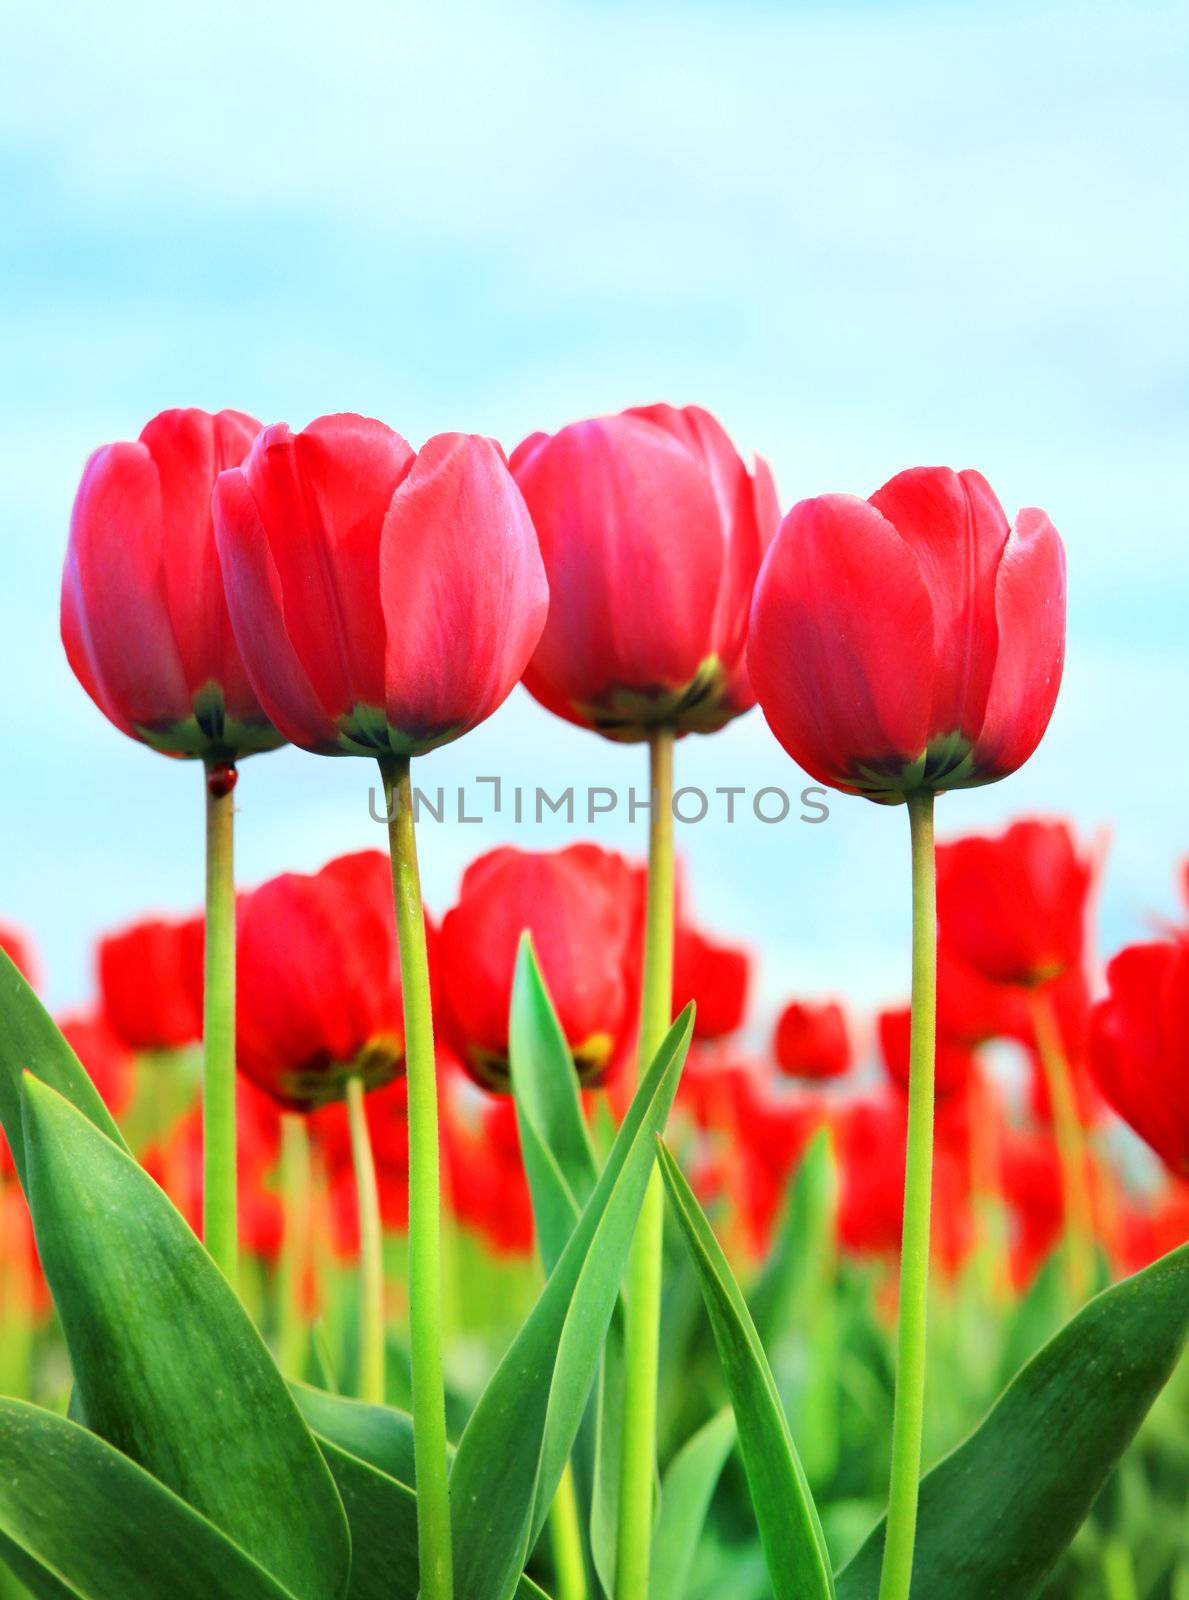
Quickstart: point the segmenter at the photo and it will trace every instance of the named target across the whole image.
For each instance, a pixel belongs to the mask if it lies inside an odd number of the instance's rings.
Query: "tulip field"
[[[704,409],[655,404],[510,441],[441,433],[416,449],[383,421],[339,413],[295,431],[234,411],[169,410],[87,460],[62,545],[61,642],[78,683],[117,732],[190,767],[205,813],[205,876],[187,918],[144,917],[96,933],[92,1003],[52,1018],[43,1005],[37,927],[0,925],[0,1600],[1189,1600],[1189,861],[1167,863],[1183,890],[1180,918],[1124,949],[1103,948],[1092,915],[1109,848],[1059,816],[1020,815],[994,833],[969,827],[964,790],[1013,778],[1043,739],[1062,684],[1066,634],[1066,550],[1043,510],[1006,511],[979,472],[914,466],[875,490],[788,501]],[[754,959],[696,915],[698,859],[674,851],[673,798],[688,747],[749,712],[832,806],[877,805],[905,906],[902,1004],[872,1014],[840,969],[830,993],[808,992],[790,971],[776,1017],[754,1016]],[[450,903],[423,904],[417,795],[439,747],[467,736],[523,684],[546,742],[556,717],[585,730],[593,764],[608,740],[635,746],[650,799],[629,852],[580,831],[560,849],[513,848],[481,835]],[[258,826],[249,774],[280,745],[354,761],[362,805],[378,778],[386,844],[257,883],[236,879],[235,833]]]

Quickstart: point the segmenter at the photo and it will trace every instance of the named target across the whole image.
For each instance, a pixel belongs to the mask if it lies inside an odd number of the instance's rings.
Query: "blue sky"
[[[1069,666],[1050,736],[1028,767],[1006,783],[942,801],[943,832],[989,825],[1024,810],[1062,811],[1113,834],[1101,919],[1107,951],[1174,909],[1173,863],[1189,850],[1186,440],[1189,231],[1183,226],[1189,32],[1183,7],[696,4],[263,4],[38,6],[19,0],[0,49],[0,161],[8,197],[0,246],[0,552],[6,723],[0,787],[0,911],[36,932],[55,1004],[86,998],[92,935],[145,909],[188,910],[200,893],[199,776],[125,741],[94,711],[65,668],[57,637],[57,584],[69,507],[85,454],[171,404],[232,405],[296,425],[335,408],[376,413],[417,442],[443,427],[480,430],[512,443],[529,430],[653,399],[702,402],[773,463],[784,503],[829,489],[868,493],[900,467],[934,461],[984,470],[1008,507],[1043,504],[1066,537],[1071,575]],[[824,826],[703,825],[681,832],[695,905],[710,924],[751,941],[762,955],[761,1017],[781,995],[837,988],[865,1006],[896,997],[907,981],[907,842],[903,814],[839,796]],[[246,763],[240,785],[240,864],[246,882],[382,838],[367,814],[368,766],[285,751]],[[451,785],[483,772],[528,785],[642,781],[640,750],[613,748],[553,720],[519,693],[485,728],[422,763],[422,783]],[[802,785],[756,713],[720,735],[680,747],[684,782]],[[444,910],[467,858],[508,837],[530,846],[573,836],[560,821],[545,828],[426,826],[423,869],[431,903]],[[622,815],[598,830],[609,844],[637,842]]]

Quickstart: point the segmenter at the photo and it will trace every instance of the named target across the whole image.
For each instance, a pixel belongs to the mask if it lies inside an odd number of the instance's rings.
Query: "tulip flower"
[[[554,435],[533,434],[512,453],[511,465],[537,527],[550,584],[549,618],[524,684],[550,711],[617,740],[643,740],[656,726],[710,733],[754,703],[743,660],[751,595],[759,564],[780,516],[770,475],[762,460],[750,474],[717,421],[701,408],[657,405],[570,425]]]
[[[163,1052],[177,1050],[201,1040],[203,1027],[201,979],[203,924],[201,917],[183,920],[145,919],[99,940],[96,953],[102,1010],[108,1024],[128,1048],[140,1052]]]
[[[205,1040],[205,1131],[204,1238],[210,1252],[231,1282],[236,1273],[235,1086],[232,1034],[234,1006],[233,801],[237,759],[282,743],[251,685],[232,631],[212,522],[211,493],[217,475],[243,460],[261,425],[241,412],[164,411],[146,425],[137,441],[112,444],[95,451],[86,465],[73,509],[61,594],[61,633],[68,659],[82,686],[110,720],[125,733],[171,756],[202,758],[205,768],[207,812]]]
[[[998,837],[968,836],[940,845],[937,852],[938,915],[951,951],[988,981],[1030,987],[1052,980],[1079,963],[1085,950],[1088,900],[1096,874],[1093,856],[1081,850],[1071,828],[1065,822],[1025,819],[1013,823]]]
[[[844,1010],[836,1001],[806,1002],[791,1001],[784,1007],[777,1021],[773,1041],[773,1051],[780,1070],[788,1077],[821,1080],[844,1076],[850,1068],[852,1056],[851,1043]]]
[[[405,1030],[400,953],[392,904],[390,864],[380,851],[367,851],[334,860],[315,875],[283,874],[244,898],[239,917],[237,1057],[242,1073],[288,1111],[308,1110],[336,1100],[346,1100],[361,1227],[361,1393],[368,1400],[382,1399],[384,1368],[381,1238],[377,1177],[365,1107],[366,1092],[389,1082],[405,1070]],[[301,1159],[291,1127],[286,1138],[288,1160]]]
[[[319,754],[409,758],[455,739],[492,715],[518,681],[544,626],[548,592],[537,542],[524,502],[495,444],[463,434],[438,434],[417,451],[381,422],[349,414],[319,418],[296,435],[284,424],[264,429],[241,466],[221,474],[214,491],[214,514],[230,612],[251,680],[275,722],[292,742]]]
[[[659,405],[572,424],[554,435],[533,434],[514,450],[510,464],[536,525],[551,591],[546,625],[525,675],[525,686],[549,711],[615,741],[647,741],[650,753],[650,848],[638,1057],[649,1062],[671,1022],[673,998],[674,884],[672,840],[673,740],[686,732],[712,732],[755,703],[744,658],[750,599],[758,567],[779,516],[771,477],[762,461],[749,473],[718,422],[703,410]],[[654,1173],[642,1208],[628,1272],[625,1421],[621,1453],[615,1584],[617,1600],[645,1600],[648,1589],[656,1449],[657,1365],[664,1203],[659,1174]]]
[[[787,752],[821,783],[886,804],[907,802],[912,840],[913,968],[908,1134],[903,1215],[898,1374],[881,1600],[907,1600],[911,1583],[921,1453],[932,1176],[936,1009],[936,905],[933,814],[936,793],[1002,779],[1028,760],[1047,727],[1059,687],[1064,657],[1065,561],[1061,540],[1044,512],[1025,509],[1012,528],[987,482],[976,472],[921,467],[898,474],[866,501],[846,494],[801,501],[785,518],[763,562],[753,595],[747,656],[750,680],[769,725]]]
[[[695,1002],[694,1039],[704,1043],[724,1039],[740,1029],[746,1013],[751,976],[751,957],[746,949],[716,941],[679,915],[675,931],[672,997],[672,1010],[675,1015],[691,1000]]]
[[[1023,510],[1011,529],[997,499],[980,474],[919,467],[899,474],[868,500],[834,494],[800,502],[786,517],[763,564],[753,602],[747,665],[763,712],[785,749],[819,782],[890,803],[922,789],[937,792],[1001,779],[1019,767],[1035,749],[1050,719],[1061,677],[1064,653],[1065,569],[1062,542],[1043,511]]]
[[[604,1083],[634,1032],[637,875],[622,857],[587,843],[538,854],[505,847],[488,853],[466,868],[457,904],[443,918],[440,937],[440,982],[442,1031],[471,1076],[490,1090],[509,1088],[508,1031],[512,984],[522,931],[528,931],[580,1081],[588,1087]]]
[[[61,634],[72,669],[97,706],[124,733],[166,753],[225,764],[282,742],[252,690],[231,629],[211,518],[211,492],[218,473],[242,462],[261,424],[234,410],[214,414],[191,409],[164,411],[146,425],[137,441],[104,445],[87,462],[73,508],[61,599]]]
[[[881,1010],[877,1019],[877,1033],[882,1061],[888,1077],[898,1090],[907,1093],[910,1080],[910,1052],[911,1014],[909,1006]],[[936,1045],[935,1074],[935,1095],[939,1100],[959,1095],[967,1088],[974,1068],[974,1052],[970,1046],[939,1032]]]
[[[1179,938],[1131,945],[1114,957],[1107,967],[1108,994],[1093,1007],[1089,1059],[1094,1080],[1108,1102],[1157,1154],[1174,1174],[1189,1178],[1189,943]]]
[[[389,427],[358,415],[321,417],[296,434],[281,424],[261,432],[242,466],[221,474],[212,500],[230,614],[253,686],[279,728],[296,743],[319,754],[372,756],[380,762],[386,796],[403,980],[410,1125],[410,1309],[421,1588],[424,1600],[450,1600],[452,1585],[444,1394],[441,1370],[440,1206],[435,1057],[424,927],[413,822],[410,759],[455,739],[492,715],[521,677],[544,627],[549,593],[537,539],[522,496],[495,444],[463,434],[438,434],[417,451]]]

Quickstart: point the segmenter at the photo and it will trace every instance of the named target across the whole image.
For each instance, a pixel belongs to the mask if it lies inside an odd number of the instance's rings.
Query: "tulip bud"
[[[193,409],[162,412],[144,427],[138,441],[110,444],[93,453],[86,466],[74,504],[61,595],[61,632],[68,659],[83,688],[121,731],[167,754],[228,762],[282,743],[253,692],[231,630],[211,518],[211,491],[218,473],[242,461],[261,424],[239,412],[208,413]]]
[[[404,1071],[404,1030],[400,966],[389,864],[382,852],[367,851],[334,860],[315,875],[283,874],[243,898],[239,914],[237,974],[237,1064],[244,1075],[286,1109],[306,1110],[344,1097],[348,1078],[360,1074],[369,1089],[386,1083]]]
[[[439,434],[416,453],[401,436],[380,422],[354,415],[322,416],[296,435],[284,424],[263,430],[242,465],[220,475],[213,507],[231,617],[253,685],[278,727],[296,744],[323,755],[409,756],[428,751],[467,732],[494,712],[519,680],[545,621],[547,589],[536,538],[524,502],[495,444],[463,434]]]
[[[835,1078],[846,1074],[851,1064],[851,1044],[843,1008],[837,1002],[805,1003],[792,1001],[783,1009],[777,1023],[773,1043],[774,1054],[781,1071],[788,1077],[815,1080]]]
[[[1017,769],[1035,749],[1051,716],[1062,673],[1065,624],[1065,564],[1062,543],[1043,511],[1024,510],[1011,530],[999,502],[980,474],[922,467],[898,474],[867,501],[843,494],[802,501],[784,518],[755,586],[747,660],[756,694],[773,732],[794,760],[821,782],[888,804],[914,791],[941,791],[994,781]]]
[[[1108,994],[1092,1012],[1089,1057],[1092,1075],[1106,1100],[1157,1153],[1174,1174],[1189,1178],[1189,944],[1182,938],[1132,945],[1117,955],[1107,967]]]
[[[441,1014],[444,1033],[471,1076],[488,1089],[503,1090],[509,1086],[508,1020],[512,986],[521,935],[527,929],[582,1084],[602,1083],[617,1063],[634,1027],[635,990],[630,969],[634,954],[637,891],[634,873],[622,857],[591,844],[579,844],[559,851],[535,853],[504,847],[480,857],[465,872],[457,904],[444,917],[441,929]]]
[[[643,740],[659,725],[703,733],[714,731],[755,703],[743,660],[751,593],[762,555],[780,517],[770,474],[762,461],[749,473],[718,422],[699,407],[651,406],[572,425],[552,436],[533,434],[514,451],[510,462],[537,528],[550,585],[549,619],[525,676],[526,687],[548,710],[618,741]]]

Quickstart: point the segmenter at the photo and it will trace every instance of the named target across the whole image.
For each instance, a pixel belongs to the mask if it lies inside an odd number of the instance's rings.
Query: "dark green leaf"
[[[535,1307],[484,1392],[463,1433],[451,1476],[456,1585],[459,1600],[507,1600],[543,1523],[570,1452],[593,1383],[655,1153],[653,1142],[671,1107],[693,1024],[689,1007],[672,1027],[639,1087],[597,1185]]]
[[[649,1589],[650,1600],[684,1600],[699,1538],[716,1485],[736,1436],[734,1417],[730,1409],[716,1415],[688,1440],[671,1462],[664,1477],[658,1517],[652,1537]]]
[[[349,1519],[355,1555],[346,1600],[416,1600],[419,1586],[416,1496],[409,1485],[326,1439],[317,1440],[333,1475]],[[516,1589],[517,1600],[547,1600],[542,1591],[525,1576]]]
[[[78,1596],[88,1600],[208,1600],[232,1595],[237,1600],[289,1600],[289,1593],[203,1517],[111,1445],[71,1421],[17,1400],[0,1399],[0,1551],[38,1597]]]
[[[27,1188],[21,1114],[21,1080],[27,1070],[56,1089],[112,1140],[126,1149],[124,1138],[72,1049],[7,954],[0,948],[0,1118],[22,1186]]]
[[[23,1108],[28,1191],[39,1251],[66,1337],[82,1409],[90,1427],[144,1467],[230,1537],[302,1600],[332,1600],[344,1589],[351,1556],[346,1521],[327,1468],[263,1342],[233,1292],[165,1195],[142,1169],[52,1088],[26,1076]]]
[[[912,1588],[913,1600],[987,1600],[1031,1600],[1076,1532],[1113,1467],[1171,1373],[1189,1333],[1189,1248],[1187,1244],[1142,1272],[1097,1296],[1024,1367],[973,1435],[932,1470],[922,1481]],[[882,1522],[838,1580],[838,1600],[873,1600],[878,1592],[884,1533]]]
[[[813,1498],[794,1446],[773,1377],[750,1315],[724,1255],[698,1203],[672,1155],[661,1142],[660,1167],[682,1231],[697,1268],[705,1302],[733,1406],[748,1483],[772,1583],[774,1600],[817,1600],[834,1594],[828,1554]]]
[[[415,1485],[412,1416],[392,1406],[375,1405],[323,1391],[302,1383],[290,1383],[290,1389],[310,1429],[319,1437],[358,1457],[379,1470],[404,1483]]]

